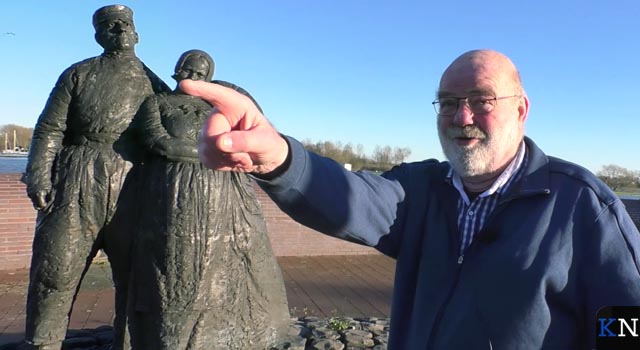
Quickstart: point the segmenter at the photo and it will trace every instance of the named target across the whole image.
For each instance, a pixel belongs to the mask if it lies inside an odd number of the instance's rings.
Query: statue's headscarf
[[[205,81],[211,81],[213,76],[214,70],[215,65],[213,60],[209,54],[201,50],[189,50],[183,53],[180,57],[175,67],[174,71],[176,74],[188,58],[193,57],[201,58],[207,61],[209,67]]]

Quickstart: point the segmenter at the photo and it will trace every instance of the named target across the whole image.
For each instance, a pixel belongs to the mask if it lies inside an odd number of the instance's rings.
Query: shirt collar
[[[482,198],[490,196],[496,193],[500,194],[507,188],[510,183],[510,179],[517,174],[521,167],[525,156],[526,147],[524,141],[522,141],[517,152],[516,156],[509,164],[492,185],[478,196]],[[453,168],[450,168],[447,177],[458,191],[465,203],[465,204],[469,205],[470,201],[464,188],[460,175],[455,172]]]

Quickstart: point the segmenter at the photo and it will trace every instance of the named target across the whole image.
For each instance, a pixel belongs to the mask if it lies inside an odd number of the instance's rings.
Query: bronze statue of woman
[[[249,177],[243,174],[210,170],[200,163],[197,152],[197,141],[200,129],[213,108],[202,99],[184,94],[177,87],[172,93],[162,93],[149,97],[142,105],[137,120],[148,155],[143,166],[143,178],[140,197],[145,206],[141,210],[139,229],[134,251],[133,294],[130,311],[132,349],[265,349],[278,342],[286,332],[290,321],[283,279],[270,245],[264,220]],[[174,78],[177,82],[186,79],[211,81],[215,64],[208,54],[199,50],[189,50],[181,56],[176,66]]]

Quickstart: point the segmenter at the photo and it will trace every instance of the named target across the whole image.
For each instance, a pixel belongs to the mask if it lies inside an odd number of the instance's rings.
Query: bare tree
[[[386,166],[392,164],[393,155],[393,151],[391,147],[387,145],[382,147],[380,146],[375,146],[373,153],[373,161],[379,166]]]
[[[401,163],[410,155],[411,151],[407,148],[393,148],[390,146],[376,146],[372,156],[368,157],[364,151],[364,146],[360,144],[354,145],[350,143],[344,144],[340,142],[322,141],[314,142],[308,139],[302,141],[305,148],[310,151],[333,159],[340,163],[344,164],[348,163],[352,165],[352,170],[358,170],[365,169],[382,171],[390,169],[394,165]]]
[[[395,164],[399,164],[403,162],[410,156],[411,152],[410,148],[404,147],[405,148],[395,147],[393,153],[392,162]]]
[[[619,189],[638,186],[639,179],[638,178],[640,174],[639,173],[614,164],[610,164],[602,167],[600,171],[597,172],[597,176],[603,181],[614,191],[621,190]]]

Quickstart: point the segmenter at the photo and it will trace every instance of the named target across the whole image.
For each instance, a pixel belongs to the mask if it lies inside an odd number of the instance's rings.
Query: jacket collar
[[[533,140],[525,136],[524,139],[527,150],[527,162],[523,173],[518,182],[513,184],[501,200],[501,202],[510,200],[516,198],[530,196],[538,194],[550,194],[549,164],[549,160],[542,150],[537,146]]]
[[[526,136],[524,138],[526,150],[525,158],[527,157],[525,168],[520,170],[523,172],[517,182],[512,184],[504,195],[501,196],[500,203],[521,197],[526,197],[541,194],[550,194],[549,177],[549,160],[545,153],[537,146],[533,140]],[[449,162],[442,162],[440,166],[441,175],[444,181],[450,185],[453,186],[450,174],[451,168]]]

